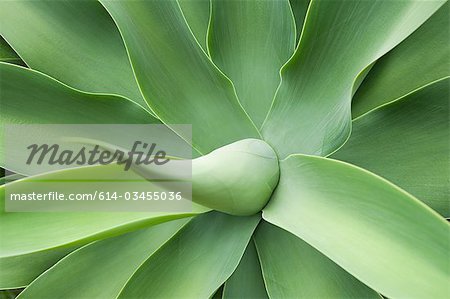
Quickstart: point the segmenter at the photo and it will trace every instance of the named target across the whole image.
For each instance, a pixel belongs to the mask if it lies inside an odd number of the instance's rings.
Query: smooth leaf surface
[[[262,222],[259,226],[255,234],[255,241],[258,253],[261,261],[262,271],[270,298],[377,298],[381,298],[376,292],[366,286],[322,254],[302,240],[286,231],[281,229],[266,222]]]
[[[74,178],[85,177],[91,178],[98,177],[120,180],[124,173],[119,165],[88,167],[59,171],[17,181],[1,186],[1,194],[0,233],[2,241],[0,245],[0,258],[7,258],[55,248],[60,248],[86,244],[94,240],[117,235],[140,228],[176,219],[183,218],[207,211],[207,209],[194,205],[192,207],[192,212],[59,212],[55,213],[41,212],[29,212],[25,213],[13,212],[5,212],[4,208],[5,198],[5,188],[14,185],[14,191],[19,193],[21,185],[24,185],[24,192],[28,192],[26,182],[37,179],[50,181],[55,180],[70,180]],[[113,189],[119,193],[129,191],[126,183],[117,183]],[[148,190],[151,190],[151,183]],[[137,180],[139,176],[135,175]],[[130,175],[128,171],[126,175]]]
[[[44,273],[20,294],[20,298],[116,298],[129,279],[142,263],[172,237],[187,223],[190,219],[180,219],[161,224],[124,235],[91,243],[73,252],[58,263],[48,271]]]
[[[210,298],[233,272],[237,266],[242,256],[254,230],[260,219],[260,215],[248,217],[239,217],[231,216],[217,212],[211,212],[195,218],[182,229],[168,242],[154,254],[136,271],[120,294],[119,298]]]
[[[352,101],[352,116],[355,118],[365,113],[374,108],[397,99],[411,92],[432,82],[450,75],[450,45],[449,40],[450,32],[449,9],[450,5],[447,1],[442,7],[419,28],[405,40],[391,51],[378,60],[363,83],[357,91]]]
[[[88,92],[115,94],[125,96],[142,105],[147,106],[141,95],[133,74],[127,55],[126,50],[119,33],[111,18],[98,1],[72,1],[68,0],[56,1],[0,1],[0,34],[8,41],[27,64],[32,68],[43,72],[75,88]]]
[[[204,154],[231,142],[250,137],[258,137],[259,133],[238,102],[231,82],[218,70],[198,44],[186,22],[177,1],[101,1],[117,23],[129,51],[131,61],[139,83],[145,97],[153,110],[165,124],[192,124],[194,131],[192,141],[195,148]]]
[[[238,266],[229,279],[225,282],[222,298],[226,299],[229,298],[245,298],[260,299],[268,298],[263,279],[259,260],[253,239],[248,245],[246,250]]]
[[[297,42],[299,41],[307,11],[310,1],[311,0],[289,0],[293,14],[295,18],[296,30]]]
[[[450,217],[450,200],[449,196],[450,184],[450,148],[449,107],[450,93],[449,89],[450,79],[447,78],[428,85],[396,101],[381,107],[362,116],[353,121],[352,135],[345,145],[331,157],[357,165],[384,177],[412,194],[445,217]]]
[[[239,1],[213,0],[211,20],[208,39],[208,49],[211,57],[217,66],[233,81],[237,94],[242,105],[258,127],[262,125],[272,102],[276,90],[280,82],[279,69],[290,57],[294,51],[296,39],[295,32],[295,24],[288,0],[270,1]]]
[[[20,58],[17,54],[3,38],[4,37],[0,36],[0,61],[3,62],[11,63],[13,64],[24,65],[23,61]]]
[[[210,16],[210,0],[178,0],[180,6],[188,24],[194,35],[197,40],[204,50],[206,51],[207,47],[206,48],[207,34],[208,27]]]
[[[413,297],[418,298],[446,298],[450,293],[448,282],[450,276],[449,243],[450,227],[445,220],[421,202],[389,182],[369,172],[349,164],[325,158],[301,155],[294,155],[281,162],[281,180],[271,200],[262,213],[264,219],[294,234],[308,243],[367,285],[389,298]]]
[[[271,111],[262,128],[263,136],[277,151],[281,158],[293,153],[328,155],[341,146],[349,136],[351,125],[351,100],[354,81],[361,71],[395,46],[409,35],[431,16],[443,3],[443,1],[385,1],[314,1],[310,4],[301,39],[294,55],[282,70],[282,82],[275,97]]]

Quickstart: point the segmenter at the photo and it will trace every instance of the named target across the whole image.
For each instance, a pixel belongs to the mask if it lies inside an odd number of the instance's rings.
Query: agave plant
[[[449,195],[449,5],[443,1],[339,1],[317,0],[235,1],[222,0],[68,1],[0,1],[0,32],[2,36],[0,71],[2,125],[43,123],[56,124],[110,123],[137,124],[193,124],[192,148],[198,157],[193,160],[194,201],[206,207],[190,213],[165,213],[127,212],[1,213],[0,289],[25,288],[19,298],[207,298],[213,296],[228,298],[373,298],[450,298],[450,274]],[[112,170],[108,167],[71,169],[83,173]],[[65,174],[56,172],[42,175],[53,179]],[[3,168],[18,170],[1,158]],[[28,178],[9,183],[20,187]]]

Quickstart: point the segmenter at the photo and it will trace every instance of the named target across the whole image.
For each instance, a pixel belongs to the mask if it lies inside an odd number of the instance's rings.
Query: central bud
[[[218,211],[234,215],[252,215],[262,210],[269,200],[279,180],[279,168],[277,155],[271,147],[264,141],[257,139],[245,139],[219,148],[206,155],[193,160],[192,169],[192,175],[193,189],[192,200],[195,202]]]

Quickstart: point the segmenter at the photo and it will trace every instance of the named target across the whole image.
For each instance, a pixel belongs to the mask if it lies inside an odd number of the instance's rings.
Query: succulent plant
[[[119,212],[9,213],[2,208],[0,216],[0,290],[25,288],[19,298],[267,298],[427,298],[449,298],[450,265],[449,190],[449,85],[450,81],[449,4],[445,1],[346,1],[308,0],[244,1],[227,0],[93,1],[0,1],[0,51],[1,124],[163,124],[175,130],[172,124],[193,124],[192,147],[197,156],[193,161],[193,201],[205,206],[190,213]],[[57,178],[73,171],[83,174],[114,171],[113,165],[41,174],[46,178]],[[0,166],[13,171],[18,169],[3,158]],[[25,185],[29,177],[8,184]],[[16,295],[8,290],[2,296]]]

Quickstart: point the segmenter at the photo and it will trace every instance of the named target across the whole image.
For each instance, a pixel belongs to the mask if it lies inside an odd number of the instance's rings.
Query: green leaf
[[[309,4],[311,0],[289,0],[295,20],[296,27],[297,43],[300,39],[301,33],[303,28],[304,22]]]
[[[142,105],[147,106],[141,95],[133,74],[127,55],[126,50],[119,33],[111,18],[98,1],[44,1],[0,1],[0,33],[8,41],[27,64],[32,68],[43,72],[75,88],[88,92],[115,94],[125,96]]]
[[[445,217],[450,217],[450,200],[449,196],[450,180],[450,169],[449,118],[450,112],[449,105],[450,93],[449,89],[450,79],[447,78],[428,85],[392,103],[382,106],[354,120],[352,135],[345,145],[331,157],[357,165],[384,177],[411,193]]]
[[[248,217],[236,217],[216,212],[212,212],[196,217],[189,223],[174,237],[144,262],[131,278],[120,294],[119,298],[209,298],[221,286],[237,267],[254,230],[260,219],[260,215]]]
[[[442,5],[444,1],[311,1],[300,42],[294,55],[281,71],[282,82],[276,94],[272,108],[262,128],[263,136],[277,151],[281,159],[292,153],[323,155],[330,154],[343,144],[349,135],[351,127],[351,100],[354,80],[362,70],[398,44],[422,24]]]
[[[221,298],[250,298],[255,299],[264,298],[268,298],[261,271],[261,267],[259,261],[254,242],[252,240],[248,245],[246,250],[238,266],[230,278],[226,282],[224,286],[223,297]]]
[[[260,257],[264,278],[270,298],[381,298],[377,293],[363,284],[332,261],[312,247],[297,237],[281,229],[266,222],[262,222],[259,226],[255,234],[255,241],[258,253]]]
[[[0,221],[1,230],[0,235],[2,242],[0,242],[0,259],[40,252],[52,249],[65,248],[73,246],[86,244],[92,241],[120,234],[140,228],[176,219],[183,218],[207,211],[207,209],[194,205],[191,212],[59,212],[55,213],[41,212],[29,212],[25,213],[11,212],[5,212],[4,208],[5,200],[5,187],[14,186],[14,192],[20,193],[22,187],[24,193],[30,192],[27,182],[37,179],[51,181],[55,179],[69,181],[74,178],[87,177],[93,178],[97,177],[120,178],[123,174],[122,167],[118,165],[108,165],[64,170],[23,179],[0,187],[1,200]],[[126,183],[115,185],[114,191],[121,192],[129,191]],[[126,175],[129,179],[131,174],[129,170]],[[136,180],[140,177],[135,174]],[[151,183],[148,190],[151,190]]]
[[[206,52],[206,48],[207,49],[206,45],[207,37],[207,33],[210,15],[210,0],[178,0],[180,6],[188,24],[192,32],[199,43]]]
[[[171,238],[190,220],[182,219],[165,223],[120,236],[91,243],[71,253],[50,269],[44,273],[22,292],[19,298],[116,298],[136,270],[153,254]]]
[[[137,78],[146,99],[154,111],[165,124],[191,124],[195,132],[193,136],[193,146],[202,153],[207,153],[214,149],[234,141],[250,137],[258,137],[259,133],[238,102],[232,84],[214,65],[198,44],[186,22],[177,1],[102,1],[117,23],[129,52]]]
[[[276,90],[280,82],[279,69],[290,57],[294,51],[295,45],[295,24],[288,0],[272,1],[241,1],[213,0],[211,20],[208,39],[208,49],[211,57],[217,66],[233,81],[237,94],[242,105],[259,128],[263,122],[271,105]]]
[[[21,65],[25,65],[18,55],[17,54],[4,39],[1,35],[0,38],[0,62],[4,62]]]
[[[449,18],[450,12],[449,8],[450,6],[447,1],[441,8],[418,29],[405,40],[379,60],[372,69],[361,86],[356,93],[352,102],[352,116],[355,118],[374,108],[397,99],[413,91],[434,81],[450,75],[450,52],[449,33],[450,23]]]
[[[449,239],[450,225],[441,217],[421,202],[389,182],[360,168],[338,161],[319,157],[300,155],[294,155],[281,162],[281,180],[271,200],[262,213],[264,219],[296,235],[321,252],[351,274],[375,290],[390,298],[445,298],[449,296],[448,282],[450,275],[448,253],[450,249]]]

